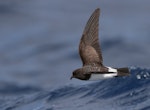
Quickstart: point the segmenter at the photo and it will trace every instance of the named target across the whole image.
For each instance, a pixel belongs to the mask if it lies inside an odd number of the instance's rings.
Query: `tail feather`
[[[130,73],[128,68],[118,68],[117,70],[118,76],[129,76]]]

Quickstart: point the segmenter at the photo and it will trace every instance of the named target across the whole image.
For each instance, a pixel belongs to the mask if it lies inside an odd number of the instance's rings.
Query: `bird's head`
[[[82,70],[82,68],[79,69],[75,70],[74,70],[70,79],[75,78],[82,80],[86,80],[87,79],[87,75],[83,73],[85,72]]]

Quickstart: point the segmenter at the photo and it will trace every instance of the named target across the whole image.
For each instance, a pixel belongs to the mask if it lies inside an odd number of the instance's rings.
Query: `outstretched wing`
[[[95,10],[89,19],[87,23],[83,32],[82,39],[81,37],[79,48],[79,53],[83,63],[83,66],[88,65],[94,65],[92,64],[102,66],[103,61],[101,52],[98,38],[98,34],[99,20],[100,10],[99,8]]]

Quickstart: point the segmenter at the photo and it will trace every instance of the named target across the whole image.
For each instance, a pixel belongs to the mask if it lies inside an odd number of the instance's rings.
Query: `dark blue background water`
[[[75,109],[84,110],[93,110],[93,108],[97,110],[101,109],[103,110],[107,109],[118,110],[150,110],[149,89],[150,78],[149,61],[150,51],[149,47],[150,39],[150,21],[149,23],[150,16],[149,12],[150,8],[150,2],[146,0],[129,0],[123,1],[117,0],[111,1],[113,0],[85,0],[65,0],[61,1],[57,0],[29,0],[31,1],[23,0],[6,0],[4,1],[0,1],[0,110],[77,110]],[[81,35],[85,25],[92,12],[99,7],[101,8],[100,25],[100,41],[105,65],[116,67],[124,67],[128,66],[131,70],[131,76],[127,77],[104,80],[94,82],[90,82],[75,80],[69,80],[73,70],[81,66],[81,62],[78,53],[78,46]]]

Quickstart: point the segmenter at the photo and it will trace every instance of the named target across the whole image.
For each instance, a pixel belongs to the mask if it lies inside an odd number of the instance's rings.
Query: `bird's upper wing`
[[[98,39],[99,21],[100,10],[99,8],[95,10],[89,19],[87,23],[83,32],[82,39],[81,37],[79,48],[80,57],[81,57],[83,64],[83,66],[88,65],[98,65],[102,66],[103,61],[100,47]]]

